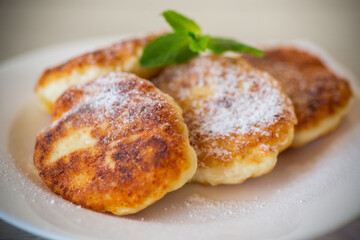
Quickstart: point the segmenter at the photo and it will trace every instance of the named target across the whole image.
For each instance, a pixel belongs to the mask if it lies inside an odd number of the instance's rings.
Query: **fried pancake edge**
[[[314,99],[316,106],[312,112],[310,110],[312,106],[312,102],[308,102],[309,106],[306,110],[311,112],[305,115],[298,119],[298,123],[295,127],[295,136],[294,141],[291,147],[298,148],[306,145],[319,137],[324,136],[335,130],[346,116],[349,111],[354,95],[354,90],[356,86],[352,79],[351,75],[343,69],[323,50],[311,43],[299,41],[300,42],[286,43],[280,43],[264,44],[260,46],[266,51],[277,51],[281,53],[281,51],[295,51],[305,55],[312,57],[306,61],[313,61],[315,65],[310,70],[316,71],[317,66],[323,71],[327,70],[333,81],[336,81],[337,87],[336,89],[331,89],[327,92],[323,89],[327,89],[327,83],[324,82],[323,86],[318,87],[322,97],[321,99]],[[338,100],[325,99],[325,94],[336,95],[336,99],[340,97]],[[298,114],[303,114],[303,109],[297,109],[297,103],[295,103],[295,112]],[[258,61],[257,59],[250,56],[245,56],[246,60],[252,59]],[[296,98],[299,98],[298,93],[294,93]],[[261,65],[261,69],[266,71]],[[289,94],[290,98],[292,98],[291,93]],[[312,89],[308,89],[308,91],[313,91]],[[270,66],[266,66],[266,68],[270,68]],[[305,96],[308,93],[304,92]]]
[[[202,157],[198,155],[198,169],[191,181],[200,183],[206,185],[233,184],[238,184],[251,177],[256,177],[270,172],[276,164],[278,153],[284,150],[292,143],[294,136],[294,123],[296,122],[291,102],[283,92],[281,87],[273,77],[267,74],[272,87],[277,90],[282,98],[287,99],[285,102],[283,115],[279,121],[265,128],[272,133],[268,136],[261,136],[257,133],[252,136],[247,136],[243,135],[240,139],[245,137],[245,142],[237,146],[240,148],[243,147],[247,148],[244,152],[249,152],[249,154],[244,156],[242,149],[234,150],[232,159],[217,159],[212,156],[202,160]],[[176,94],[177,90],[173,93],[167,86],[166,81],[155,79],[155,84],[162,90],[170,94]],[[193,89],[197,90],[192,97],[196,98],[198,96],[202,97],[209,92],[196,87]],[[235,142],[232,137],[228,138],[223,139],[221,144],[230,145]],[[244,68],[251,66],[241,59],[234,59],[226,54],[226,58],[230,58],[236,62],[239,61],[244,64]],[[189,99],[187,100],[182,100],[186,110]],[[265,75],[260,74],[261,70],[255,70],[255,72],[259,72],[259,76],[265,77]],[[187,83],[181,83],[177,88],[183,85],[186,89]],[[264,144],[270,147],[264,150]],[[178,70],[174,69],[174,73],[177,74]],[[188,92],[192,92],[191,88]],[[163,73],[160,73],[160,78]],[[183,104],[179,103],[180,107]],[[213,139],[214,142],[218,140]],[[244,143],[248,141],[250,143]],[[259,166],[259,169],[255,169]]]
[[[291,145],[292,148],[298,148],[302,147],[315,140],[319,138],[327,135],[336,130],[348,113],[353,101],[351,99],[347,104],[347,105],[342,108],[337,110],[334,114],[320,121],[313,127],[308,129],[304,129],[296,130],[294,140]]]
[[[181,151],[182,155],[183,161],[187,163],[186,167],[173,182],[162,179],[157,180],[161,187],[150,195],[151,197],[140,203],[130,207],[117,206],[110,204],[107,206],[102,203],[98,203],[92,193],[88,191],[90,203],[86,202],[87,197],[83,198],[80,193],[77,197],[77,190],[72,189],[76,192],[64,194],[65,189],[60,187],[58,183],[53,182],[58,180],[51,178],[52,174],[58,175],[65,169],[60,167],[66,165],[62,160],[57,159],[49,165],[56,172],[46,172],[46,155],[44,159],[43,152],[49,148],[53,150],[53,145],[47,146],[46,141],[55,136],[57,131],[60,136],[57,141],[62,139],[62,134],[66,135],[79,130],[78,127],[67,129],[65,125],[65,133],[61,133],[61,124],[72,117],[68,115],[55,119],[51,127],[45,128],[37,137],[34,155],[34,161],[35,165],[40,172],[40,176],[52,191],[66,199],[87,208],[102,212],[111,212],[118,215],[124,215],[134,213],[140,211],[161,198],[168,192],[176,190],[185,184],[195,174],[197,163],[197,159],[195,151],[190,145],[188,138],[188,130],[186,125],[183,121],[181,113],[181,109],[170,96],[163,93],[152,85],[149,81],[143,80],[149,85],[153,86],[152,90],[163,97],[172,109],[172,116],[177,116],[178,121],[175,121],[173,130],[169,129],[169,134],[173,131],[172,135],[176,137],[174,140],[179,141],[176,147],[176,151]],[[89,143],[90,147],[83,143],[83,147],[92,151],[91,142],[86,137],[84,141]],[[76,138],[71,144],[78,144],[79,138]],[[81,159],[82,149],[77,149]],[[160,129],[154,131],[160,133],[164,131]],[[71,168],[78,169],[77,164]],[[133,138],[131,135],[124,140]],[[62,102],[60,97],[57,102]],[[85,129],[86,132],[92,131],[88,129]],[[74,153],[73,151],[64,158]],[[106,191],[101,195],[107,195]],[[65,98],[67,91],[63,95]],[[87,135],[81,134],[82,137]],[[82,180],[78,183],[82,184]],[[165,185],[161,185],[163,181]]]
[[[195,174],[191,180],[193,182],[197,182],[203,185],[210,185],[214,186],[226,184],[239,184],[250,178],[254,178],[262,176],[272,171],[276,165],[277,161],[278,154],[288,148],[292,144],[294,137],[294,128],[289,128],[288,138],[281,142],[277,145],[272,147],[277,150],[273,151],[269,151],[264,154],[259,146],[254,147],[251,151],[252,153],[247,160],[240,157],[235,157],[229,165],[223,166],[207,167],[199,169]],[[250,158],[255,159],[261,159],[260,169],[258,164],[249,163]]]
[[[133,73],[143,78],[148,78],[157,74],[161,68],[145,68],[139,65],[139,59],[142,53],[144,46],[158,36],[164,33],[163,32],[149,34],[144,36],[136,37],[124,40],[107,47],[83,54],[73,58],[60,65],[46,69],[42,74],[38,80],[34,90],[42,108],[46,111],[52,111],[56,100],[68,87],[76,84],[88,82],[93,80],[105,73],[110,72],[126,72]]]

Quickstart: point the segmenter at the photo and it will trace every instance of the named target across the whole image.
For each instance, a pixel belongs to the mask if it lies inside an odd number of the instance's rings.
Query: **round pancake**
[[[156,86],[173,97],[183,109],[184,119],[188,126],[190,134],[190,142],[198,155],[198,169],[192,180],[198,182],[211,185],[240,183],[249,178],[260,176],[270,171],[275,166],[278,153],[290,145],[293,139],[294,124],[296,120],[290,99],[283,93],[277,81],[267,73],[257,70],[238,57],[234,58],[211,55],[202,55],[185,64],[167,67],[153,81]]]
[[[284,47],[279,47],[266,48],[266,55],[262,58],[257,58],[247,55],[245,57],[252,65],[271,74],[281,83],[285,92],[291,99],[294,105],[296,115],[298,122],[295,128],[295,136],[292,147],[300,147],[323,135],[327,134],[336,128],[347,113],[350,101],[353,95],[349,83],[345,78],[338,76],[327,67],[320,58],[311,53],[290,46]]]
[[[107,211],[119,215],[134,213],[162,198],[166,193],[182,187],[195,173],[197,161],[195,152],[189,143],[187,128],[183,121],[180,108],[171,97],[161,92],[150,82],[139,78],[132,74],[118,73],[110,73],[99,78],[93,82],[75,86],[67,90],[57,101],[55,105],[52,124],[37,135],[34,156],[34,161],[40,176],[51,190],[66,199],[87,208],[102,212]]]
[[[56,100],[69,86],[94,80],[105,73],[112,72],[123,72],[134,73],[140,77],[147,78],[154,76],[161,68],[144,68],[139,65],[139,59],[142,53],[144,46],[160,34],[152,34],[143,37],[133,38],[114,44],[106,48],[83,54],[83,55],[76,57],[60,65],[45,70],[39,79],[35,87],[35,92],[41,104],[46,111],[51,111]]]

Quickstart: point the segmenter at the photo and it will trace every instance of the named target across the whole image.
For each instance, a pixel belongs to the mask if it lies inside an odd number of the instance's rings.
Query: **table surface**
[[[337,231],[316,239],[314,240],[356,240],[360,239],[360,220],[358,220]],[[6,223],[6,222],[0,220],[0,240],[13,240],[26,239],[39,240],[46,239],[41,237],[35,236],[30,233],[24,231]]]
[[[322,47],[343,65],[350,69],[360,80],[360,54],[358,45],[360,41],[360,1],[354,0],[261,0],[256,1],[246,0],[210,0],[204,1],[182,0],[168,2],[164,0],[124,0],[120,1],[110,0],[103,1],[89,0],[67,0],[57,1],[35,0],[31,1],[21,0],[16,1],[2,0],[0,4],[0,61],[4,61],[14,56],[50,45],[73,41],[78,39],[138,32],[155,31],[166,26],[159,13],[167,9],[174,9],[193,17],[203,28],[203,32],[240,39],[246,42],[254,42],[264,40],[280,40],[307,39]],[[340,239],[360,239],[360,218],[358,220],[336,232],[329,234],[319,239],[335,240]],[[0,239],[42,239],[23,231],[0,220]]]

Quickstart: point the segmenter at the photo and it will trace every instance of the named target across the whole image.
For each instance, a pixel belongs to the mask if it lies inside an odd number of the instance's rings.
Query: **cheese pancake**
[[[328,133],[335,129],[348,112],[350,101],[353,95],[349,83],[345,78],[338,76],[328,67],[324,63],[320,58],[313,54],[293,47],[283,47],[279,46],[266,49],[266,55],[262,58],[257,58],[247,55],[245,57],[252,65],[269,73],[277,79],[281,84],[285,92],[291,99],[294,105],[296,115],[298,122],[295,128],[295,138],[292,147],[300,147],[314,140],[315,139]]]
[[[92,82],[74,86],[62,94],[55,104],[52,124],[37,135],[34,156],[34,161],[40,176],[50,189],[57,194],[74,203],[90,209],[103,212],[107,211],[119,215],[134,213],[146,207],[163,197],[166,193],[177,189],[184,185],[196,172],[197,160],[195,152],[189,143],[187,126],[183,123],[182,111],[172,98],[158,90],[153,84],[132,74],[120,73],[109,73]]]
[[[190,142],[198,155],[198,169],[192,180],[198,182],[211,185],[240,183],[249,178],[260,176],[272,170],[276,163],[278,153],[290,145],[293,139],[294,126],[296,120],[290,99],[285,95],[277,81],[267,73],[257,70],[242,59],[208,54],[200,56],[185,64],[167,67],[153,81],[156,86],[173,97],[182,106],[184,119],[188,126],[190,135]]]
[[[140,77],[147,78],[154,76],[159,70],[159,68],[144,68],[139,65],[139,59],[142,53],[144,46],[160,34],[154,34],[143,37],[133,38],[120,42],[106,48],[83,54],[83,55],[76,57],[60,65],[45,70],[39,79],[35,88],[35,92],[45,110],[51,111],[56,100],[69,86],[80,83],[84,83],[95,79],[101,75],[108,72],[127,72],[136,74]]]

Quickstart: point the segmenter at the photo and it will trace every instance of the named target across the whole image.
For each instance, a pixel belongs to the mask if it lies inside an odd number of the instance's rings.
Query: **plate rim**
[[[58,48],[62,47],[69,46],[86,41],[88,42],[107,41],[111,41],[116,38],[122,40],[128,37],[134,36],[145,33],[131,33],[127,34],[103,36],[91,38],[83,38],[50,45],[32,50],[26,52],[12,57],[1,61],[0,64],[0,70],[5,69],[8,65],[15,64],[23,59],[27,58],[35,54],[37,54]],[[0,210],[0,218],[5,222],[27,232],[41,237],[48,238],[48,237],[56,239],[72,239],[68,237],[59,233],[55,233],[40,227],[35,226],[28,222],[20,220],[15,217],[8,214],[1,209]],[[344,67],[336,61],[330,56],[329,58],[342,68],[346,70],[346,72],[352,75],[350,78],[352,82],[355,89],[355,93],[359,92],[359,83],[356,78],[354,74],[345,67]],[[323,233],[319,233],[316,237],[322,236],[325,234],[337,231],[338,230],[357,219],[360,215],[360,212],[354,218],[350,219],[345,223],[330,231],[323,231]],[[359,101],[358,95],[355,95],[354,102],[356,97]],[[282,41],[285,43],[292,41]],[[317,45],[310,43],[313,45],[317,46]],[[73,236],[73,233],[69,234]],[[306,40],[307,42],[311,41]],[[2,157],[1,153],[0,157]]]

